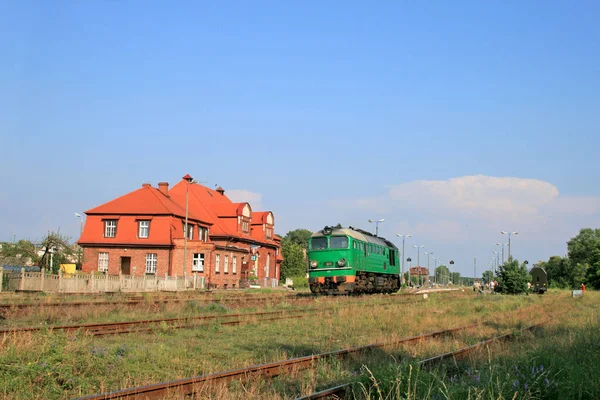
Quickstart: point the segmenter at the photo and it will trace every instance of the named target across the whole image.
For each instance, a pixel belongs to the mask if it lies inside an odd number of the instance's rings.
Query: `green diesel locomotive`
[[[391,242],[383,238],[353,227],[344,228],[339,225],[335,227],[327,226],[321,230],[314,233],[309,239],[308,264],[309,285],[312,292],[318,294],[380,293],[388,293],[397,292],[400,287],[400,280],[398,248]]]

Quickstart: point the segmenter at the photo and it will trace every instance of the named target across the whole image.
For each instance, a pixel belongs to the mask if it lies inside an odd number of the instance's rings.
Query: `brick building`
[[[208,287],[231,288],[246,287],[252,280],[263,286],[271,286],[277,283],[280,277],[280,265],[283,260],[280,249],[281,238],[274,234],[274,216],[272,212],[253,211],[249,203],[233,203],[222,188],[214,190],[192,182],[191,176],[187,175],[171,189],[166,182],[159,183],[157,188],[145,183],[139,189],[87,211],[84,230],[78,242],[84,251],[82,270],[87,272],[102,271],[108,274],[178,276],[202,276]],[[187,213],[187,238],[184,235],[186,224],[186,197],[188,206]]]

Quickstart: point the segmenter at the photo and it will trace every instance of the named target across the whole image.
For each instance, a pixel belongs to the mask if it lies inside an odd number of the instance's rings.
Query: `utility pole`
[[[408,238],[412,236],[410,234],[406,235],[403,235],[397,234],[398,237],[402,237],[402,254],[400,258],[402,262],[401,267],[402,271],[401,280],[401,285],[404,281],[404,276],[405,270],[404,271],[405,260],[405,238]]]
[[[186,286],[185,280],[186,276],[186,261],[187,251],[188,229],[188,218],[189,208],[188,204],[189,190],[189,185],[193,179],[188,173],[182,179],[187,180],[186,187],[186,202],[185,217],[184,240],[183,268],[184,285]]]
[[[476,269],[477,269],[476,264],[476,257],[474,257],[474,285],[477,278]]]

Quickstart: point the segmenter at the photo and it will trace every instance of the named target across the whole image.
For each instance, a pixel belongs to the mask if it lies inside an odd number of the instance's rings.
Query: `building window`
[[[147,254],[146,255],[146,271],[144,271],[148,274],[156,274],[157,264],[157,254],[155,253],[149,253]]]
[[[216,254],[215,265],[215,273],[220,273],[220,254]]]
[[[112,238],[116,237],[117,220],[105,220],[105,229],[104,236],[108,238]]]
[[[149,234],[149,227],[150,221],[148,220],[141,220],[139,222],[138,237],[141,238],[148,238]]]
[[[247,220],[242,220],[242,230],[244,233],[248,233],[249,229],[249,224]]]
[[[235,274],[237,273],[237,257],[235,256],[233,256],[232,263],[232,273]]]
[[[206,242],[208,241],[208,228],[200,227],[199,228],[199,240]]]
[[[266,266],[265,270],[266,274],[266,278],[269,278],[270,261],[270,253],[268,253],[267,256]]]
[[[266,228],[266,237],[270,239],[272,236],[272,228]]]
[[[204,254],[202,253],[194,253],[193,258],[193,262],[192,271],[195,272],[204,272]]]
[[[225,255],[224,264],[224,273],[226,274],[228,273],[229,265],[229,256],[227,255]]]
[[[108,270],[108,260],[109,254],[106,252],[100,252],[98,256],[98,271],[103,272],[107,272]]]

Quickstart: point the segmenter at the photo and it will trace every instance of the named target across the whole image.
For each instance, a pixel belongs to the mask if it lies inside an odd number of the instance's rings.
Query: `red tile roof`
[[[276,246],[279,244],[272,240],[265,239],[263,233],[253,228],[250,236],[242,234],[235,229],[237,222],[231,223],[231,217],[241,215],[242,209],[246,203],[233,203],[227,196],[216,191],[196,183],[189,184],[189,208],[198,214],[205,214],[210,217],[210,220],[213,224],[210,229],[210,234],[217,236],[229,236],[243,238],[248,238],[262,243],[271,244]],[[169,190],[169,194],[174,201],[179,202],[185,199],[185,189],[187,182],[182,180],[176,184]],[[252,223],[253,225],[256,217],[260,220],[266,216],[269,212],[252,212]]]
[[[91,215],[174,215],[185,219],[185,209],[181,206],[172,198],[163,194],[159,189],[155,188],[148,184],[144,184],[141,188],[87,211],[86,214]],[[206,224],[212,224],[211,218],[205,213],[190,208],[188,214],[189,219],[205,223]],[[181,204],[185,204],[185,199],[183,203],[179,202]]]

